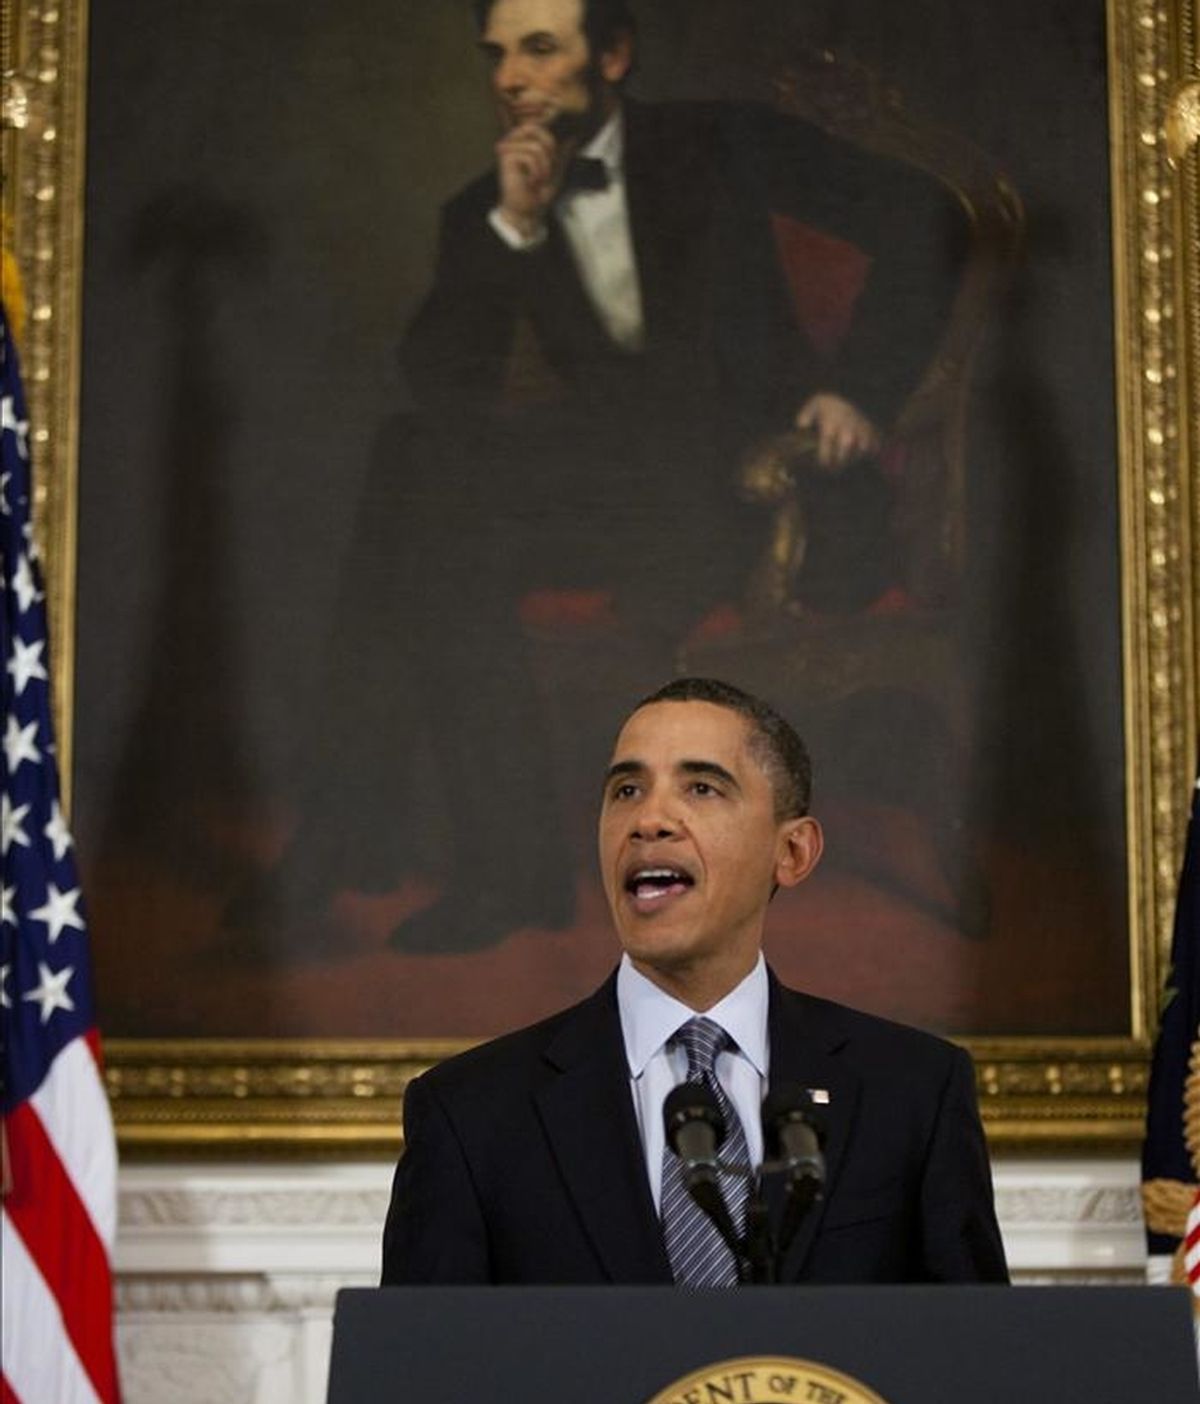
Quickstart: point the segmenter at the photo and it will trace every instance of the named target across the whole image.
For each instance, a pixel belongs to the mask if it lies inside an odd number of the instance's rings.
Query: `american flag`
[[[1200,776],[1195,789],[1176,906],[1170,968],[1148,1092],[1148,1115],[1142,1162],[1143,1199],[1146,1212],[1147,1242],[1152,1266],[1166,1254],[1181,1254],[1182,1275],[1191,1284],[1200,1315],[1200,986]]]
[[[116,1154],[111,1118],[101,1076],[85,919],[70,835],[62,813],[51,718],[46,609],[41,574],[31,528],[30,436],[16,350],[0,303],[0,604],[3,614],[3,788],[0,794],[0,896],[0,1030],[2,1034],[4,1183],[0,1209],[2,1280],[2,1351],[0,1355],[0,1404],[69,1404],[120,1399],[113,1342],[111,1256],[116,1214]]]

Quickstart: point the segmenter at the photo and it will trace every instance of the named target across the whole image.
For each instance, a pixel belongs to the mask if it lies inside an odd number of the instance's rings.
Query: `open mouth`
[[[649,865],[632,868],[625,879],[625,890],[641,904],[651,904],[682,895],[694,886],[694,877],[684,869],[671,865]]]

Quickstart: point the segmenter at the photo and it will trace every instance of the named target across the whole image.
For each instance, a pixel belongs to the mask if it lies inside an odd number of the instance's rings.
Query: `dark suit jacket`
[[[434,285],[407,333],[401,357],[418,403],[457,428],[472,411],[494,410],[505,380],[517,325],[523,321],[579,412],[616,423],[627,452],[648,436],[653,447],[635,467],[641,482],[663,459],[676,473],[711,456],[729,483],[730,454],[750,438],[789,427],[793,413],[818,389],[840,393],[886,429],[928,363],[954,289],[964,246],[965,224],[955,202],[930,177],[831,138],[814,126],[761,107],[723,103],[627,104],[625,110],[625,186],[646,326],[645,352],[633,356],[613,346],[585,295],[557,221],[550,221],[548,240],[534,253],[513,253],[486,223],[499,195],[494,172],[475,181],[443,208]],[[846,341],[834,357],[819,355],[796,323],[770,221],[782,214],[852,243],[871,258],[870,270]],[[605,459],[611,474],[621,460],[609,452]]]
[[[405,1101],[406,1150],[397,1168],[384,1237],[382,1281],[386,1284],[451,1283],[670,1283],[671,1275],[652,1201],[634,1114],[613,978],[591,998],[546,1021],[449,1060],[410,1084]],[[772,1080],[828,1089],[827,1192],[798,1234],[785,1263],[785,1282],[1006,1281],[1005,1259],[994,1214],[988,1158],[976,1107],[970,1058],[937,1038],[782,987],[772,976],[769,1018]]]

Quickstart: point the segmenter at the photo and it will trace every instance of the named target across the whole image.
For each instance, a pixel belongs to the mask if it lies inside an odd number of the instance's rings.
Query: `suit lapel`
[[[672,1279],[648,1182],[629,1086],[613,978],[560,1025],[543,1054],[551,1076],[536,1095],[537,1111],[571,1199],[608,1277],[618,1283],[670,1283]],[[838,1056],[848,1037],[830,1006],[782,987],[772,974],[769,1013],[772,1084],[788,1082],[827,1092],[825,1153],[826,1197],[809,1212],[783,1262],[781,1281],[797,1282],[821,1224],[825,1204],[837,1181],[856,1116],[860,1093],[859,1079]],[[774,1218],[780,1208],[779,1185],[768,1185]]]
[[[770,1049],[770,1079],[772,1084],[795,1083],[807,1089],[823,1089],[829,1096],[828,1106],[822,1107],[826,1129],[824,1152],[826,1172],[824,1197],[807,1214],[783,1262],[781,1281],[796,1282],[819,1229],[824,1209],[837,1180],[856,1115],[860,1092],[859,1079],[837,1055],[846,1042],[846,1035],[829,1006],[782,987],[772,974],[769,1013]],[[781,1209],[782,1187],[775,1176],[769,1188],[775,1213]]]
[[[542,1056],[555,1072],[537,1095],[538,1112],[571,1199],[608,1276],[616,1283],[670,1283],[671,1275],[647,1179],[644,1157],[633,1107],[615,993],[615,979],[611,979],[561,1026]]]

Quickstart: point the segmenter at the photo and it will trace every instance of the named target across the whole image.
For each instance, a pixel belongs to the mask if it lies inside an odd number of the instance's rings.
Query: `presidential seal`
[[[824,1365],[792,1357],[755,1357],[736,1358],[709,1365],[672,1384],[649,1400],[646,1404],[777,1404],[781,1400],[793,1404],[888,1404],[877,1393],[847,1376]]]

